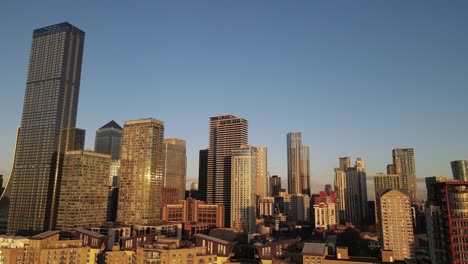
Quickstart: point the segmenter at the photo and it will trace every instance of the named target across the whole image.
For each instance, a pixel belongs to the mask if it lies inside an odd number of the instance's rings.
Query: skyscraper
[[[267,197],[268,195],[268,182],[267,161],[267,148],[265,147],[255,147],[256,149],[256,160],[257,168],[256,172],[257,176],[256,181],[256,195],[259,197]]]
[[[169,188],[175,188],[178,190],[178,194],[179,200],[183,200],[185,198],[186,180],[186,168],[187,164],[186,149],[186,144],[185,140],[180,139],[176,138],[164,139],[165,153],[164,180],[164,187]]]
[[[394,169],[396,174],[400,174],[401,178],[402,188],[410,195],[411,202],[415,202],[417,199],[417,193],[416,172],[415,165],[414,152],[413,148],[397,148],[392,151]]]
[[[204,149],[199,151],[199,178],[198,182],[199,186],[198,191],[199,199],[203,201],[207,201],[207,184],[208,164],[208,149]]]
[[[96,131],[95,142],[95,152],[101,153],[108,154],[112,156],[112,160],[119,160],[120,156],[121,142],[123,131],[122,127],[112,120],[100,128]]]
[[[375,200],[377,204],[379,203],[380,195],[385,192],[392,189],[397,189],[397,190],[401,189],[401,176],[397,174],[389,174],[377,173],[374,177],[374,186]],[[378,221],[378,215],[380,214],[379,209],[381,209],[377,207],[376,209],[375,216],[376,221]]]
[[[338,201],[338,208],[337,208],[339,216],[339,222],[342,223],[346,221],[347,221],[347,199],[346,201],[347,188],[346,173],[343,169],[339,168],[335,168],[334,171],[334,190],[335,190]]]
[[[347,221],[349,221],[356,225],[363,224],[367,221],[367,200],[368,202],[367,194],[366,171],[364,161],[358,157],[355,162],[355,166],[351,167],[346,170],[346,205]]]
[[[301,193],[310,195],[310,168],[309,151],[309,147],[302,144],[302,137],[300,132],[292,132],[287,134],[287,148],[288,170],[288,192],[291,194]]]
[[[232,151],[231,168],[232,173],[231,180],[231,228],[238,226],[239,221],[243,227],[245,231],[251,233],[255,232],[256,208],[256,195],[257,163],[257,148],[245,145]]]
[[[349,157],[340,157],[339,160],[340,166],[339,168],[343,170],[344,171],[345,171],[349,168],[351,167],[351,157],[347,156]]]
[[[382,241],[382,249],[388,250],[392,250],[396,260],[411,259],[414,255],[414,238],[410,200],[408,196],[399,190],[389,190],[381,195],[378,206],[380,209],[379,221],[381,229]]]
[[[84,41],[84,32],[68,23],[58,24],[34,30],[29,65],[21,126],[18,137],[14,166],[10,209],[8,223],[8,234],[13,234],[21,230],[44,230],[53,229],[55,225],[64,153],[68,150],[73,149],[75,136],[72,135],[76,122]]]
[[[70,151],[66,152],[64,161],[63,174],[60,191],[57,220],[57,229],[64,231],[72,231],[79,227],[84,227],[89,228],[103,225],[106,221],[107,197],[109,173],[111,161],[110,155],[87,151],[81,151]]]
[[[321,191],[318,197],[314,197],[314,203],[313,207],[314,211],[314,218],[315,228],[324,228],[324,229],[328,228],[332,225],[336,225],[339,224],[337,205],[338,203],[336,193],[332,191],[331,192]]]
[[[209,138],[208,161],[207,194],[207,203],[212,204],[222,204],[225,208],[225,226],[230,226],[231,222],[230,214],[231,212],[231,158],[232,150],[237,149],[244,145],[248,145],[248,122],[246,119],[237,117],[232,115],[210,117],[210,133]]]
[[[163,185],[164,157],[164,122],[151,118],[146,119],[125,121],[121,155],[121,164],[119,182],[119,199],[117,217],[117,221],[129,225],[149,225],[154,224],[157,219],[160,219],[161,209],[161,198]]]
[[[281,177],[280,177],[276,175],[272,175],[274,176],[270,177],[269,183],[270,189],[270,196],[278,196],[281,188]]]
[[[468,160],[458,160],[456,161],[452,161],[451,164],[453,174],[453,178],[454,180],[463,181],[468,181]]]

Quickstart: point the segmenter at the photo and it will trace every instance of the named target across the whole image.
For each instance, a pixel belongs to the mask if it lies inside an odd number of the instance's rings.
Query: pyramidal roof
[[[113,120],[112,120],[105,125],[100,128],[101,129],[107,129],[112,128],[120,130],[123,130],[123,128]]]

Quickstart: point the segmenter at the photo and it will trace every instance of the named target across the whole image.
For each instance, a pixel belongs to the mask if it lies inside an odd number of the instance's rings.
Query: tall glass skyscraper
[[[453,174],[453,178],[454,180],[463,181],[468,181],[468,160],[458,160],[456,161],[452,161],[451,164]]]
[[[310,170],[309,147],[302,144],[302,137],[300,132],[292,132],[287,134],[287,148],[288,170],[288,193],[293,194],[301,193],[310,195]]]
[[[417,191],[416,172],[415,167],[414,148],[397,148],[392,151],[394,169],[396,174],[401,175],[401,179],[402,187],[409,195],[412,203],[417,201]]]
[[[123,132],[123,128],[119,125],[113,120],[100,128],[96,131],[95,142],[95,152],[107,154],[111,155],[112,160],[119,160],[120,158],[121,141]]]
[[[210,117],[210,128],[208,158],[207,196],[207,202],[210,204],[221,204],[225,206],[225,226],[230,226],[231,220],[230,216],[231,210],[231,159],[232,151],[244,145],[248,144],[248,122],[246,119],[237,117],[232,115]]]
[[[65,151],[73,149],[75,136],[74,134],[76,121],[83,51],[85,33],[67,22],[58,24],[34,30],[28,72],[21,125],[18,137],[12,179],[11,202],[7,230],[7,234],[14,234],[21,230],[46,230],[53,229],[55,225],[63,159]]]

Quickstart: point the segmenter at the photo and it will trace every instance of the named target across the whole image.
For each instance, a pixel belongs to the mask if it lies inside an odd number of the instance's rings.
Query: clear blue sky
[[[20,124],[29,52],[33,29],[65,21],[69,22],[86,32],[77,125],[87,130],[86,147],[93,150],[94,134],[96,129],[113,119],[122,124],[125,120],[154,117],[165,122],[165,137],[177,137],[187,140],[188,182],[198,178],[198,150],[208,146],[208,122],[210,116],[230,113],[249,119],[249,144],[268,147],[269,171],[286,179],[286,133],[299,130],[311,151],[312,187],[314,191],[333,181],[333,170],[340,156],[364,157],[369,175],[384,171],[387,163],[391,163],[391,150],[395,147],[414,147],[418,179],[435,175],[452,176],[449,161],[468,158],[467,140],[468,122],[468,1],[218,1],[211,1],[98,1],[5,1],[0,4],[0,113],[2,128],[0,132],[0,173],[8,175],[11,168],[16,128]]]

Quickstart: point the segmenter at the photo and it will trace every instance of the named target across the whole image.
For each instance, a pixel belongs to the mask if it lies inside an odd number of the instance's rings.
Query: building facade
[[[257,163],[257,157],[256,148],[248,145],[244,145],[239,148],[232,151],[231,168],[232,173],[231,180],[231,223],[230,227],[234,228],[237,222],[242,222],[242,226],[244,227],[244,231],[251,233],[256,232],[256,195]]]
[[[378,206],[380,209],[379,221],[381,230],[382,244],[383,249],[388,250],[392,250],[394,254],[395,260],[399,260],[412,259],[414,256],[414,237],[412,219],[411,205],[409,196],[401,191],[397,190],[390,190],[381,194]]]
[[[344,223],[347,219],[346,196],[347,185],[346,180],[346,173],[343,169],[339,168],[335,168],[334,171],[334,189],[337,196],[338,202],[338,209],[337,207],[339,217],[339,221],[340,223]]]
[[[402,189],[401,180],[401,176],[397,174],[388,174],[378,173],[373,177],[374,181],[375,200],[377,204],[379,199],[380,199],[380,195],[386,191],[391,189],[395,189],[399,190]],[[379,207],[376,207],[375,213],[375,217],[376,221],[378,221],[379,209]]]
[[[199,166],[198,187],[198,197],[200,200],[207,201],[207,192],[208,162],[208,149],[204,149],[199,151]]]
[[[246,119],[237,117],[233,115],[223,115],[210,118],[209,133],[208,165],[207,182],[207,203],[212,204],[220,204],[225,206],[225,226],[231,226],[231,220],[231,155],[233,150],[248,144],[248,122]]]
[[[164,134],[164,123],[152,118],[138,120],[126,121],[124,127],[124,131],[121,154],[121,171],[119,179],[119,199],[117,217],[117,221],[130,225],[147,225],[152,224],[161,217],[161,198],[163,186],[164,146],[163,142]]]
[[[111,155],[112,160],[120,160],[121,143],[123,132],[123,128],[119,125],[113,120],[112,120],[100,128],[96,131],[95,142],[95,146],[94,148],[95,152],[107,154]]]
[[[65,155],[60,193],[56,228],[63,231],[72,231],[79,227],[83,227],[88,228],[101,225],[106,222],[108,182],[108,178],[111,161],[111,156],[106,154],[102,154],[89,151],[68,151]]]
[[[34,30],[33,35],[22,118],[18,136],[12,175],[12,180],[11,200],[7,230],[8,234],[14,234],[21,230],[47,230],[55,228],[58,201],[59,185],[62,172],[62,166],[64,154],[67,150],[72,150],[75,144],[73,133],[76,123],[79,90],[80,86],[81,68],[85,33],[79,29],[68,23],[62,23]]]
[[[264,197],[268,196],[268,181],[267,160],[267,148],[265,147],[256,147],[256,160],[257,166],[256,187],[256,195],[259,197]]]
[[[309,147],[302,144],[302,136],[300,132],[292,132],[287,134],[287,148],[288,170],[288,192],[291,194],[301,193],[310,195],[310,168],[309,151]]]
[[[318,197],[314,197],[314,203],[313,208],[314,210],[315,228],[322,228],[326,229],[331,226],[339,224],[338,207],[338,201],[335,192],[329,192],[321,191]]]
[[[181,201],[185,198],[186,180],[186,168],[187,164],[186,149],[186,144],[185,140],[180,139],[176,138],[171,138],[167,139],[164,139],[165,154],[164,179],[164,187],[171,188],[178,188],[178,196]]]
[[[396,174],[401,175],[401,181],[402,187],[409,195],[412,203],[417,201],[417,190],[416,173],[414,152],[414,148],[397,148],[392,151],[394,169]]]
[[[451,166],[453,174],[453,179],[455,180],[464,181],[468,181],[468,160],[456,160],[458,161],[453,161],[451,162]]]
[[[281,189],[281,177],[277,176],[278,175],[273,175],[273,176],[269,178],[269,195],[272,196],[278,196]]]

